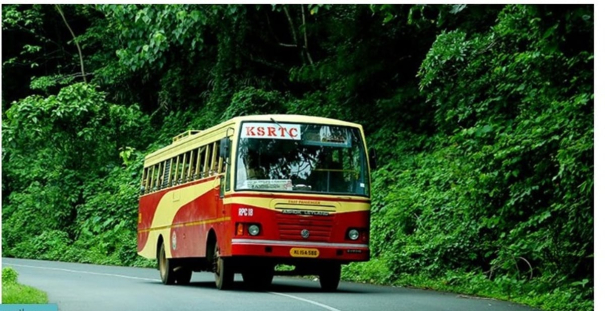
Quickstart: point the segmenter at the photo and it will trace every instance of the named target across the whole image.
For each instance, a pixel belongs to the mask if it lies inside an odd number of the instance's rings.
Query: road
[[[166,286],[160,282],[158,270],[152,269],[109,266],[3,258],[2,267],[13,267],[19,274],[19,282],[46,291],[51,303],[57,303],[60,311],[153,310],[240,310],[251,311],[255,310],[278,311],[291,310],[346,311],[369,310],[405,310],[500,311],[526,311],[534,309],[507,302],[476,298],[467,298],[454,294],[423,290],[341,282],[337,292],[331,293],[321,292],[318,282],[307,279],[287,277],[275,277],[272,285],[266,292],[249,291],[242,283],[240,274],[236,274],[235,289],[228,291],[220,291],[215,288],[213,273],[194,273],[191,284],[184,286]]]

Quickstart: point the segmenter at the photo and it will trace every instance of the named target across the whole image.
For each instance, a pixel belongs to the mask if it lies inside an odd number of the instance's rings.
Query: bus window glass
[[[207,148],[208,147],[204,146],[199,149],[199,157],[198,162],[199,162],[198,166],[199,172],[198,178],[201,178],[205,176],[206,168],[206,160]]]
[[[360,131],[355,128],[314,124],[306,124],[245,122],[242,127],[237,149],[236,164],[236,190],[274,191],[351,194],[369,196],[369,178],[364,146]]]
[[[193,176],[195,172],[195,167],[197,160],[197,148],[196,150],[192,150],[190,153],[190,157],[189,168],[187,174],[187,181],[190,181],[194,179]]]
[[[148,180],[149,172],[149,168],[144,168],[144,172],[143,173],[141,185],[143,193],[147,191],[149,183]]]
[[[182,167],[179,179],[181,184],[187,181],[185,178],[186,178],[186,172],[188,171],[189,167],[189,161],[190,161],[189,157],[189,153],[186,153],[181,156],[182,158],[182,163],[181,167]]]
[[[212,143],[207,146],[209,147],[208,154],[208,159],[207,164],[208,172],[208,176],[214,175],[215,171],[215,166],[216,162],[214,160],[216,153],[215,143]]]
[[[178,155],[177,157],[173,157],[172,160],[173,165],[171,173],[171,186],[172,186],[176,185],[178,173],[179,160]]]
[[[171,165],[171,159],[169,159],[164,162],[163,171],[162,173],[163,175],[161,188],[166,188],[169,184],[170,173]]]

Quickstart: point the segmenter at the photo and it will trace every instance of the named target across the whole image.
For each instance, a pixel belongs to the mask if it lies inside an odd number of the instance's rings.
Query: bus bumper
[[[317,260],[341,261],[345,263],[357,261],[368,261],[370,256],[368,244],[339,243],[313,242],[293,241],[263,240],[252,239],[232,239],[232,257],[244,256],[267,257],[275,259],[283,259],[278,261],[286,263],[290,261],[298,261],[306,259]]]

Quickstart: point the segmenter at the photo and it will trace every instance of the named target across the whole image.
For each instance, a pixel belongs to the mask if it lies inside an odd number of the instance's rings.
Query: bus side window
[[[146,177],[147,175],[146,191],[147,193],[152,192],[152,186],[153,180],[152,167],[148,167],[147,169],[147,171],[148,169]]]
[[[224,164],[224,160],[221,156],[220,158],[220,152],[217,152],[216,160],[218,165],[217,170],[218,173],[224,173],[226,168]],[[220,141],[218,141],[217,143],[216,141],[216,146],[217,150],[220,150]]]
[[[204,162],[204,167],[203,176],[206,177],[210,176],[211,164],[211,156],[213,153],[213,145],[212,143],[206,146],[206,150]]]
[[[151,168],[149,167],[146,168],[145,181],[145,192],[148,193],[150,192],[151,188]]]
[[[166,188],[169,184],[170,175],[171,169],[171,165],[172,159],[169,159],[164,162],[163,176],[162,181],[162,188]]]
[[[180,167],[181,161],[180,156],[177,155],[175,158],[176,158],[175,163],[176,163],[174,169],[173,180],[172,178],[173,183],[172,184],[173,186],[178,184],[178,181],[180,173]]]
[[[182,155],[179,155],[175,158],[177,159],[176,162],[175,172],[173,181],[173,185],[178,185],[180,182],[180,177],[182,170],[182,163],[183,163],[182,159]]]
[[[204,165],[203,161],[204,157],[204,153],[205,147],[203,146],[197,149],[197,156],[195,173],[194,179],[198,179],[202,177],[203,165]]]
[[[144,194],[146,192],[147,180],[148,168],[144,168],[144,170],[142,176],[141,183],[140,194]]]
[[[219,152],[217,152],[218,170],[219,173],[225,173],[226,169],[226,165],[224,165],[224,159],[221,157]],[[220,150],[220,142],[221,141],[217,142],[217,149]]]
[[[218,153],[217,142],[213,142],[215,143],[212,143],[212,159],[211,166],[210,170],[212,175],[214,175],[218,173]]]
[[[162,163],[159,163],[155,165],[156,175],[157,175],[156,180],[155,188],[158,190],[162,189]]]
[[[194,178],[195,169],[195,165],[197,160],[197,150],[192,150],[189,157],[190,159],[189,164],[189,168],[187,174],[187,181],[192,181]]]
[[[187,180],[185,179],[186,175],[186,171],[188,170],[189,158],[189,153],[185,153],[181,155],[182,162],[181,167],[180,177],[179,180],[179,184],[186,182]]]
[[[174,156],[171,160],[171,168],[168,181],[168,187],[170,187],[174,185],[174,177],[176,173],[175,173],[177,169],[177,158],[175,157]]]
[[[151,186],[150,184],[151,189],[149,190],[154,191],[156,190],[156,172],[157,174],[155,165],[150,168],[151,170]]]
[[[161,188],[161,163],[159,163],[154,166],[156,173],[156,190],[160,190]]]
[[[183,163],[184,163],[183,159],[183,155],[178,155],[177,158],[177,162],[178,164],[176,170],[177,170],[176,172],[175,181],[177,185],[181,183],[182,181],[181,177],[183,168]]]
[[[162,162],[158,164],[159,174],[158,179],[159,177],[158,183],[158,187],[160,190],[163,189],[163,182],[164,176],[163,174],[165,162]]]

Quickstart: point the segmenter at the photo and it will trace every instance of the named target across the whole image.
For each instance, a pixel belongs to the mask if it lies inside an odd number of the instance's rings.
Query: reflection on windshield
[[[243,125],[238,146],[236,176],[236,190],[284,191],[293,192],[342,193],[369,196],[368,173],[363,145],[359,130],[353,128],[333,126],[305,124],[248,122]]]

